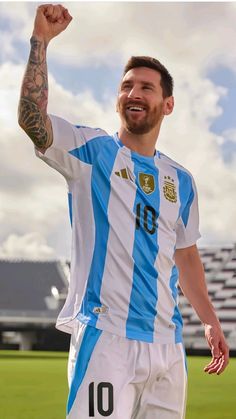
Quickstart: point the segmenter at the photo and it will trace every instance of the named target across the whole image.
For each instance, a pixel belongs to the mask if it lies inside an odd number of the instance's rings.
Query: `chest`
[[[126,217],[129,211],[137,217],[141,216],[151,219],[159,219],[159,223],[169,224],[172,228],[177,221],[183,209],[187,203],[190,192],[190,185],[187,176],[181,176],[178,170],[170,165],[163,164],[156,159],[136,159],[122,155],[118,155],[111,165],[106,157],[103,155],[96,160],[92,176],[94,177],[92,184],[94,185],[93,192],[98,200],[104,201],[106,191],[107,206],[112,205],[116,212]]]

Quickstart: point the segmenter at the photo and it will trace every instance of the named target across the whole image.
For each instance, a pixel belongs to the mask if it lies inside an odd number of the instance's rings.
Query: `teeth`
[[[135,106],[128,107],[129,110],[134,111],[140,111],[144,110],[144,108],[136,106]]]

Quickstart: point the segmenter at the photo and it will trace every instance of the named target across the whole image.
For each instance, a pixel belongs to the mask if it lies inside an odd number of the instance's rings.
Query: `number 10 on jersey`
[[[142,226],[146,232],[151,235],[155,233],[157,228],[157,224],[156,220],[157,218],[157,214],[154,208],[150,206],[144,206],[140,203],[139,202],[136,206],[136,229],[139,230]]]

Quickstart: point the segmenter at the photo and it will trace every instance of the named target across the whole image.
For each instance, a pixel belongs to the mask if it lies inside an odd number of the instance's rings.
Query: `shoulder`
[[[108,133],[104,130],[101,128],[95,128],[88,126],[75,123],[73,123],[58,116],[57,116],[50,114],[49,116],[52,123],[53,130],[58,134],[67,133],[67,134],[71,133],[71,135],[79,136],[87,140],[100,137],[109,137]]]
[[[85,140],[99,139],[101,140],[102,139],[106,142],[107,142],[113,139],[112,138],[106,131],[101,128],[97,128],[81,125],[74,125],[74,129],[75,131],[80,133],[81,136],[81,134],[87,139]]]
[[[185,176],[193,180],[193,176],[190,171],[179,163],[174,160],[165,154],[161,152],[159,152],[159,155],[161,162],[167,166],[173,167],[177,172],[183,176]]]

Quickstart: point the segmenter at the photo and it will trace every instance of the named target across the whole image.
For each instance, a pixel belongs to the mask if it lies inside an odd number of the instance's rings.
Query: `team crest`
[[[155,189],[155,185],[154,176],[150,174],[143,173],[139,173],[139,183],[142,189],[145,193],[146,194],[151,194]]]
[[[164,176],[164,183],[163,190],[165,198],[171,202],[175,203],[177,202],[177,198],[176,187],[174,183],[174,179],[173,179],[169,176]]]

